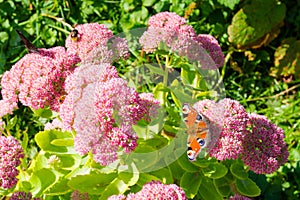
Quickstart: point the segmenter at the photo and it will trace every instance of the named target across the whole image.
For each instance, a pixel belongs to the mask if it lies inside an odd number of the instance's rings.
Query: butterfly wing
[[[206,139],[208,135],[209,131],[208,127],[208,123],[206,119],[192,107],[188,104],[187,103],[183,104],[182,110],[184,121],[187,127],[187,135],[188,133],[187,146],[188,146],[187,155],[190,161],[195,161],[202,148],[204,148],[205,147],[207,142]]]
[[[16,30],[21,39],[25,45],[28,52],[31,53],[39,53],[38,49],[24,36],[20,30]]]

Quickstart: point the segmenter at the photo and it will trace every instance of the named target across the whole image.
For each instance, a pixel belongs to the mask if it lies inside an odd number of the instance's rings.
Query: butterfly
[[[73,29],[70,34],[71,38],[74,42],[78,41],[79,37],[79,33],[77,29]]]
[[[20,30],[16,30],[21,39],[24,43],[26,48],[29,53],[39,53],[38,49],[24,36]]]
[[[191,107],[188,103],[184,103],[182,107],[182,109],[183,119],[187,127],[187,135],[188,133],[187,146],[188,146],[187,153],[188,159],[191,161],[195,161],[202,148],[206,147],[209,141],[208,139],[209,131],[209,123],[208,119],[198,112],[195,108]]]

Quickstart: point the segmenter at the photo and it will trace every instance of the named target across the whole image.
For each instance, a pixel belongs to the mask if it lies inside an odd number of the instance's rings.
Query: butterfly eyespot
[[[198,138],[197,140],[200,146],[203,147],[205,144],[205,140],[204,139],[200,139]]]
[[[188,150],[187,153],[188,159],[192,161],[195,160],[195,151],[191,150]]]
[[[186,104],[184,104],[182,108],[182,113],[184,114],[188,114],[190,110],[188,105]]]
[[[199,113],[196,118],[197,121],[201,121],[203,119],[201,115]]]

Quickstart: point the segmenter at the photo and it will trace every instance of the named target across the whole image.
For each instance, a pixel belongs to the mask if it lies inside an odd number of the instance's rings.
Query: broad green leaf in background
[[[218,0],[216,1],[220,3],[220,4],[225,6],[233,10],[235,6],[236,5],[241,1],[239,0]]]
[[[276,76],[274,77],[282,76],[286,76],[293,75],[299,79],[300,77],[300,40],[296,40],[296,38],[288,38],[284,40],[283,40],[281,44],[276,50],[274,56],[274,65],[275,65],[271,70],[271,75]]]
[[[242,49],[249,48],[258,48],[269,43],[272,40],[277,37],[279,29],[282,24],[285,17],[286,9],[286,5],[276,0],[248,0],[246,4],[236,13],[232,20],[232,24],[228,28],[229,40],[232,44],[238,48]]]

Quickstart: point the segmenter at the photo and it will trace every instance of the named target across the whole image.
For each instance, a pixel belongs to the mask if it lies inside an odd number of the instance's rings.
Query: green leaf
[[[232,10],[233,10],[235,5],[236,5],[241,1],[239,0],[218,0],[216,1],[220,3],[220,4],[225,6],[231,9]]]
[[[106,174],[100,173],[96,173],[98,174],[79,175],[75,177],[71,178],[71,179],[68,183],[69,187],[70,187],[75,190],[77,190],[82,193],[86,192],[90,194],[95,194],[99,195],[104,191],[106,187],[110,185],[113,180],[117,177],[117,174],[116,173]]]
[[[217,190],[223,197],[227,197],[231,193],[230,182],[228,182],[228,180],[224,177],[223,177],[219,179],[214,179],[213,182]]]
[[[132,171],[128,172],[127,173],[127,169],[125,172],[119,172],[119,175],[118,175],[120,179],[124,181],[128,186],[132,186],[136,184],[139,179],[139,172],[134,164],[131,164],[133,165],[129,166]]]
[[[50,186],[54,184],[56,180],[56,175],[49,169],[45,169],[45,168],[34,172],[31,177],[29,181],[34,188],[31,191],[34,195],[39,196],[44,193],[44,191],[48,189]]]
[[[41,109],[33,110],[33,111],[36,116],[44,118],[50,118],[52,115],[52,111],[48,108],[39,108]]]
[[[155,171],[150,172],[150,174],[156,176],[154,177],[158,177],[161,180],[166,184],[171,184],[173,183],[173,179],[172,174],[169,168],[168,167],[164,167],[164,168],[159,169]]]
[[[153,5],[156,1],[157,0],[144,0],[142,1],[143,5],[144,6],[149,7]]]
[[[193,162],[193,164],[202,168],[206,168],[207,167],[211,164],[213,164],[217,162],[216,160],[212,159],[208,160],[210,159],[202,158],[198,158],[197,160]]]
[[[48,195],[54,196],[55,195],[62,195],[72,191],[70,187],[68,186],[68,182],[69,180],[65,178],[61,178],[59,181],[48,190],[45,193]]]
[[[177,161],[181,168],[188,172],[198,172],[200,171],[199,167],[196,166],[191,163],[191,161],[189,161],[186,154],[185,154],[181,156]]]
[[[203,171],[204,176],[206,176],[213,179],[217,179],[223,177],[227,174],[228,170],[226,166],[225,166],[220,163],[213,163],[215,164],[210,164],[208,167],[204,168],[202,168],[202,173]]]
[[[180,187],[184,190],[187,197],[190,198],[194,198],[198,192],[202,179],[201,173],[193,173],[188,172],[184,173],[180,181]]]
[[[64,138],[62,139],[55,139],[51,141],[51,144],[55,146],[72,146],[74,145],[74,141],[73,138]]]
[[[246,179],[242,179],[244,180],[238,179],[236,181],[236,187],[238,192],[242,195],[251,197],[255,197],[260,195],[261,191],[259,187],[257,186],[255,182],[248,178]]]
[[[74,138],[70,132],[64,132],[56,130],[48,130],[46,131],[42,131],[36,134],[35,136],[35,140],[38,146],[42,149],[47,152],[51,152],[68,153],[75,153],[74,149],[73,151],[73,146],[69,147],[63,146],[59,146],[63,143],[62,140],[65,140],[65,144],[69,145],[70,144],[70,140]],[[56,140],[59,139],[58,141],[53,144],[52,142]],[[60,145],[56,145],[57,142],[59,144]]]
[[[118,178],[115,178],[104,190],[101,194],[99,200],[107,200],[109,196],[120,194],[122,194],[127,190],[129,186],[122,180]]]
[[[278,31],[281,24],[285,18],[286,8],[285,4],[280,3],[276,0],[254,0],[250,1],[238,11],[232,20],[232,24],[228,27],[229,41],[235,46],[239,48],[245,48],[249,47],[256,48],[267,44],[278,35]]]
[[[233,176],[234,175],[236,178],[241,179],[246,179],[248,178],[248,174],[244,167],[244,165],[240,163],[235,163],[230,166],[230,170]]]
[[[211,179],[204,177],[203,176],[202,181],[198,192],[201,197],[202,200],[223,200],[223,198],[218,192],[214,184],[213,183],[212,179]]]

